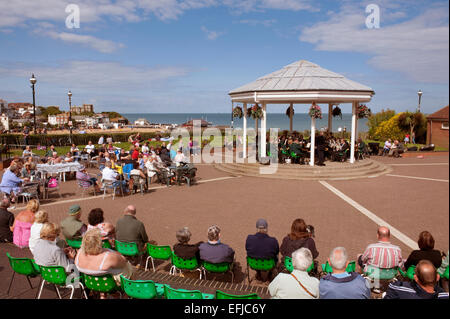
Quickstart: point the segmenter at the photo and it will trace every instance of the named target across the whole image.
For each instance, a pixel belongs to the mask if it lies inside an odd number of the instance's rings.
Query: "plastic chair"
[[[93,183],[92,185],[90,184],[88,185],[84,183],[88,183],[86,181],[82,181],[77,179],[77,183],[79,188],[80,188],[81,192],[82,199],[83,198],[86,191],[90,192],[89,191],[89,188],[93,187],[92,188],[94,193],[94,197],[96,195],[95,186]]]
[[[447,267],[443,273],[438,272],[440,276],[448,280],[449,280],[449,266],[447,266]]]
[[[374,279],[383,280],[390,280],[394,278],[397,274],[399,270],[399,267],[391,268],[378,268],[369,266],[365,272],[365,276],[372,280]]]
[[[125,179],[130,179],[130,173],[133,168],[133,164],[129,163],[131,164],[126,164],[123,166],[122,173]]]
[[[41,284],[37,299],[40,299],[41,294],[45,283],[52,283],[59,298],[62,299],[59,291],[58,286],[65,288],[71,288],[72,290],[69,299],[72,299],[74,292],[75,288],[75,279],[78,279],[78,285],[81,286],[82,291],[85,298],[88,299],[85,291],[84,286],[81,282],[81,277],[73,278],[68,285],[67,283],[68,277],[63,266],[40,266],[40,268],[42,279],[42,284]]]
[[[123,242],[116,240],[115,241],[115,249],[124,256],[135,257],[143,254],[140,252],[138,247],[136,243],[134,242]]]
[[[19,258],[11,257],[8,251],[6,254],[13,272],[9,286],[7,292],[8,296],[16,273],[26,276],[26,277],[31,289],[34,289],[29,278],[33,278],[39,275],[40,271],[39,266],[35,264],[34,260],[27,258]]]
[[[284,263],[285,268],[290,272],[292,272],[294,269],[292,262],[292,258],[287,256],[285,256]],[[314,260],[307,270],[308,273],[312,271],[314,268]]]
[[[257,271],[269,271],[276,267],[276,260],[274,259],[258,259],[247,256],[247,277],[249,285],[250,283],[250,268]]]
[[[414,280],[415,268],[417,267],[413,265],[409,267],[405,273],[401,268],[400,266],[398,269],[399,273],[405,278],[407,278],[411,280]]]
[[[219,290],[216,290],[215,299],[262,299],[256,293],[244,295],[234,295],[223,292]]]
[[[231,273],[231,283],[235,282],[234,281],[233,263],[228,263],[228,262],[213,264],[215,263],[210,263],[206,261],[203,261],[202,264],[203,277],[206,279],[206,274],[207,272],[216,273],[221,273],[223,274],[229,272]]]
[[[164,285],[164,294],[166,299],[214,299],[214,295],[210,294],[205,294],[198,290],[173,289],[167,285]]]
[[[78,238],[74,239],[66,239],[67,244],[68,246],[73,248],[75,249],[79,249],[81,248],[82,240],[81,238]]]
[[[23,201],[23,203],[27,202],[34,198],[39,202],[39,193],[38,195],[39,184],[33,184],[35,185],[26,186],[22,188],[21,192],[16,196],[21,197],[22,197]]]
[[[112,249],[111,243],[110,243],[108,239],[104,239],[103,241],[102,239],[102,247],[108,249]]]
[[[194,257],[190,259],[184,259],[180,257],[176,256],[172,251],[172,266],[169,273],[172,275],[174,275],[177,273],[181,274],[183,269],[184,270],[195,271],[199,271],[200,277],[201,280],[202,278],[202,270],[196,257]]]
[[[164,294],[164,285],[155,283],[151,280],[132,280],[128,279],[121,275],[120,277],[121,281],[121,286],[124,291],[129,297],[137,299],[150,299],[161,298]]]
[[[105,197],[107,188],[112,189],[112,193],[113,201],[115,198],[116,190],[119,189],[121,193],[122,197],[123,196],[123,192],[122,185],[119,183],[113,184],[117,181],[109,180],[103,180],[102,178],[102,182],[104,190],[103,195],[103,200]]]
[[[131,175],[131,178],[133,182],[133,188],[136,194],[137,192],[137,188],[139,187],[141,195],[143,196],[144,194],[145,184],[145,180],[143,181],[141,176],[137,175]]]
[[[116,283],[114,279],[111,274],[97,276],[85,274],[86,273],[82,273],[83,280],[85,284],[86,288],[96,292],[105,293],[113,293],[117,291],[121,293],[120,288]]]
[[[155,273],[154,259],[165,260],[166,260],[170,259],[172,255],[172,251],[170,246],[160,246],[152,245],[148,243],[147,246],[147,250],[148,256],[146,261],[145,270],[146,272],[148,268],[148,263],[150,259],[152,263],[153,270]]]
[[[332,273],[332,269],[331,264],[330,266],[327,260],[326,264],[321,264],[322,270],[325,274]],[[355,272],[356,268],[356,263],[355,261],[351,261],[346,268],[346,272]]]

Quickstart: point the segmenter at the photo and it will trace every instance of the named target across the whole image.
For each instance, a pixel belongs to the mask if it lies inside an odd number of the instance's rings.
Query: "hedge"
[[[106,137],[112,137],[114,142],[128,142],[128,137],[132,134],[136,134],[136,132],[128,132],[126,133],[112,133],[108,134],[104,133],[78,134],[72,134],[73,142],[77,145],[87,145],[90,139],[95,145],[103,134],[106,143]],[[38,135],[30,135],[28,144],[33,145],[41,144],[42,145],[49,146],[52,144],[56,146],[65,146],[70,145],[69,136],[68,134],[58,134],[46,135],[40,134]],[[13,134],[1,134],[1,144],[18,145],[25,145],[23,135]],[[145,140],[157,137],[156,136],[165,137],[171,136],[169,133],[163,133],[148,132],[144,133],[140,133],[141,137]]]

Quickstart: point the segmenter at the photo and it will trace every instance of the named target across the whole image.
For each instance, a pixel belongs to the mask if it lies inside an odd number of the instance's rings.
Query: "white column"
[[[247,156],[247,116],[246,118],[247,112],[247,103],[244,103],[243,106],[243,114],[244,112],[243,121],[243,158],[246,158]]]
[[[332,110],[333,104],[329,103],[328,112],[328,130],[331,134],[332,132]]]
[[[290,133],[292,133],[293,129],[293,103],[290,103],[290,111],[289,115],[290,119]]]
[[[310,166],[314,166],[315,156],[315,132],[316,120],[315,118],[311,118],[311,134],[310,141],[311,139],[310,146]]]
[[[266,123],[267,117],[266,108],[266,104],[264,103],[262,103],[262,108],[263,116],[261,124],[261,139],[260,137],[261,145],[261,157],[265,157],[267,156],[266,147]]]
[[[353,102],[352,105],[352,122],[351,141],[351,146],[350,163],[354,163],[355,161],[355,151],[356,123],[356,106],[358,102]]]

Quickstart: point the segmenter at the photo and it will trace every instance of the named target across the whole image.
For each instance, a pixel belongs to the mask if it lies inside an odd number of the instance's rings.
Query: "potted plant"
[[[233,110],[232,114],[233,118],[242,118],[243,116],[243,111],[241,107],[240,106],[236,106],[238,107],[233,108]]]
[[[322,119],[322,112],[320,106],[316,105],[314,101],[310,108],[308,113],[311,118],[320,119]]]
[[[341,120],[342,118],[342,112],[339,106],[336,105],[333,109],[332,112],[332,116],[335,117],[340,116]]]
[[[286,110],[286,116],[289,117],[290,117],[290,108],[291,106],[289,106]],[[292,114],[293,116],[295,114],[294,109],[292,106]]]
[[[248,116],[253,118],[254,119],[261,119],[263,116],[263,112],[261,107],[257,104],[254,105],[254,106],[249,109],[248,110]]]
[[[359,119],[366,118],[370,117],[372,113],[370,109],[365,104],[361,104],[357,106],[356,114]]]

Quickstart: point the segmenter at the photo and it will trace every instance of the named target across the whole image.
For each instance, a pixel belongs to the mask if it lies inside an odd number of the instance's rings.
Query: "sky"
[[[401,112],[407,110],[414,111],[418,103],[417,90],[423,90],[421,111],[431,113],[449,104],[449,1],[392,0],[366,1],[349,0],[337,1],[301,0],[7,0],[0,0],[0,98],[10,102],[32,102],[32,97],[29,79],[33,72],[36,78],[36,105],[57,105],[68,111],[68,89],[73,93],[72,104],[93,103],[96,111],[116,111],[122,113],[225,113],[231,110],[229,91],[299,60],[307,60],[374,89],[376,94],[368,105],[375,112],[388,108]],[[368,28],[365,21],[372,12],[366,12],[366,7],[373,3],[379,7],[379,28]],[[73,12],[69,4],[79,7],[79,28],[70,28],[77,21],[70,16]],[[271,105],[267,112],[284,112],[288,105]],[[297,106],[296,113],[307,112],[307,106]],[[351,105],[342,105],[343,113],[351,112]]]

